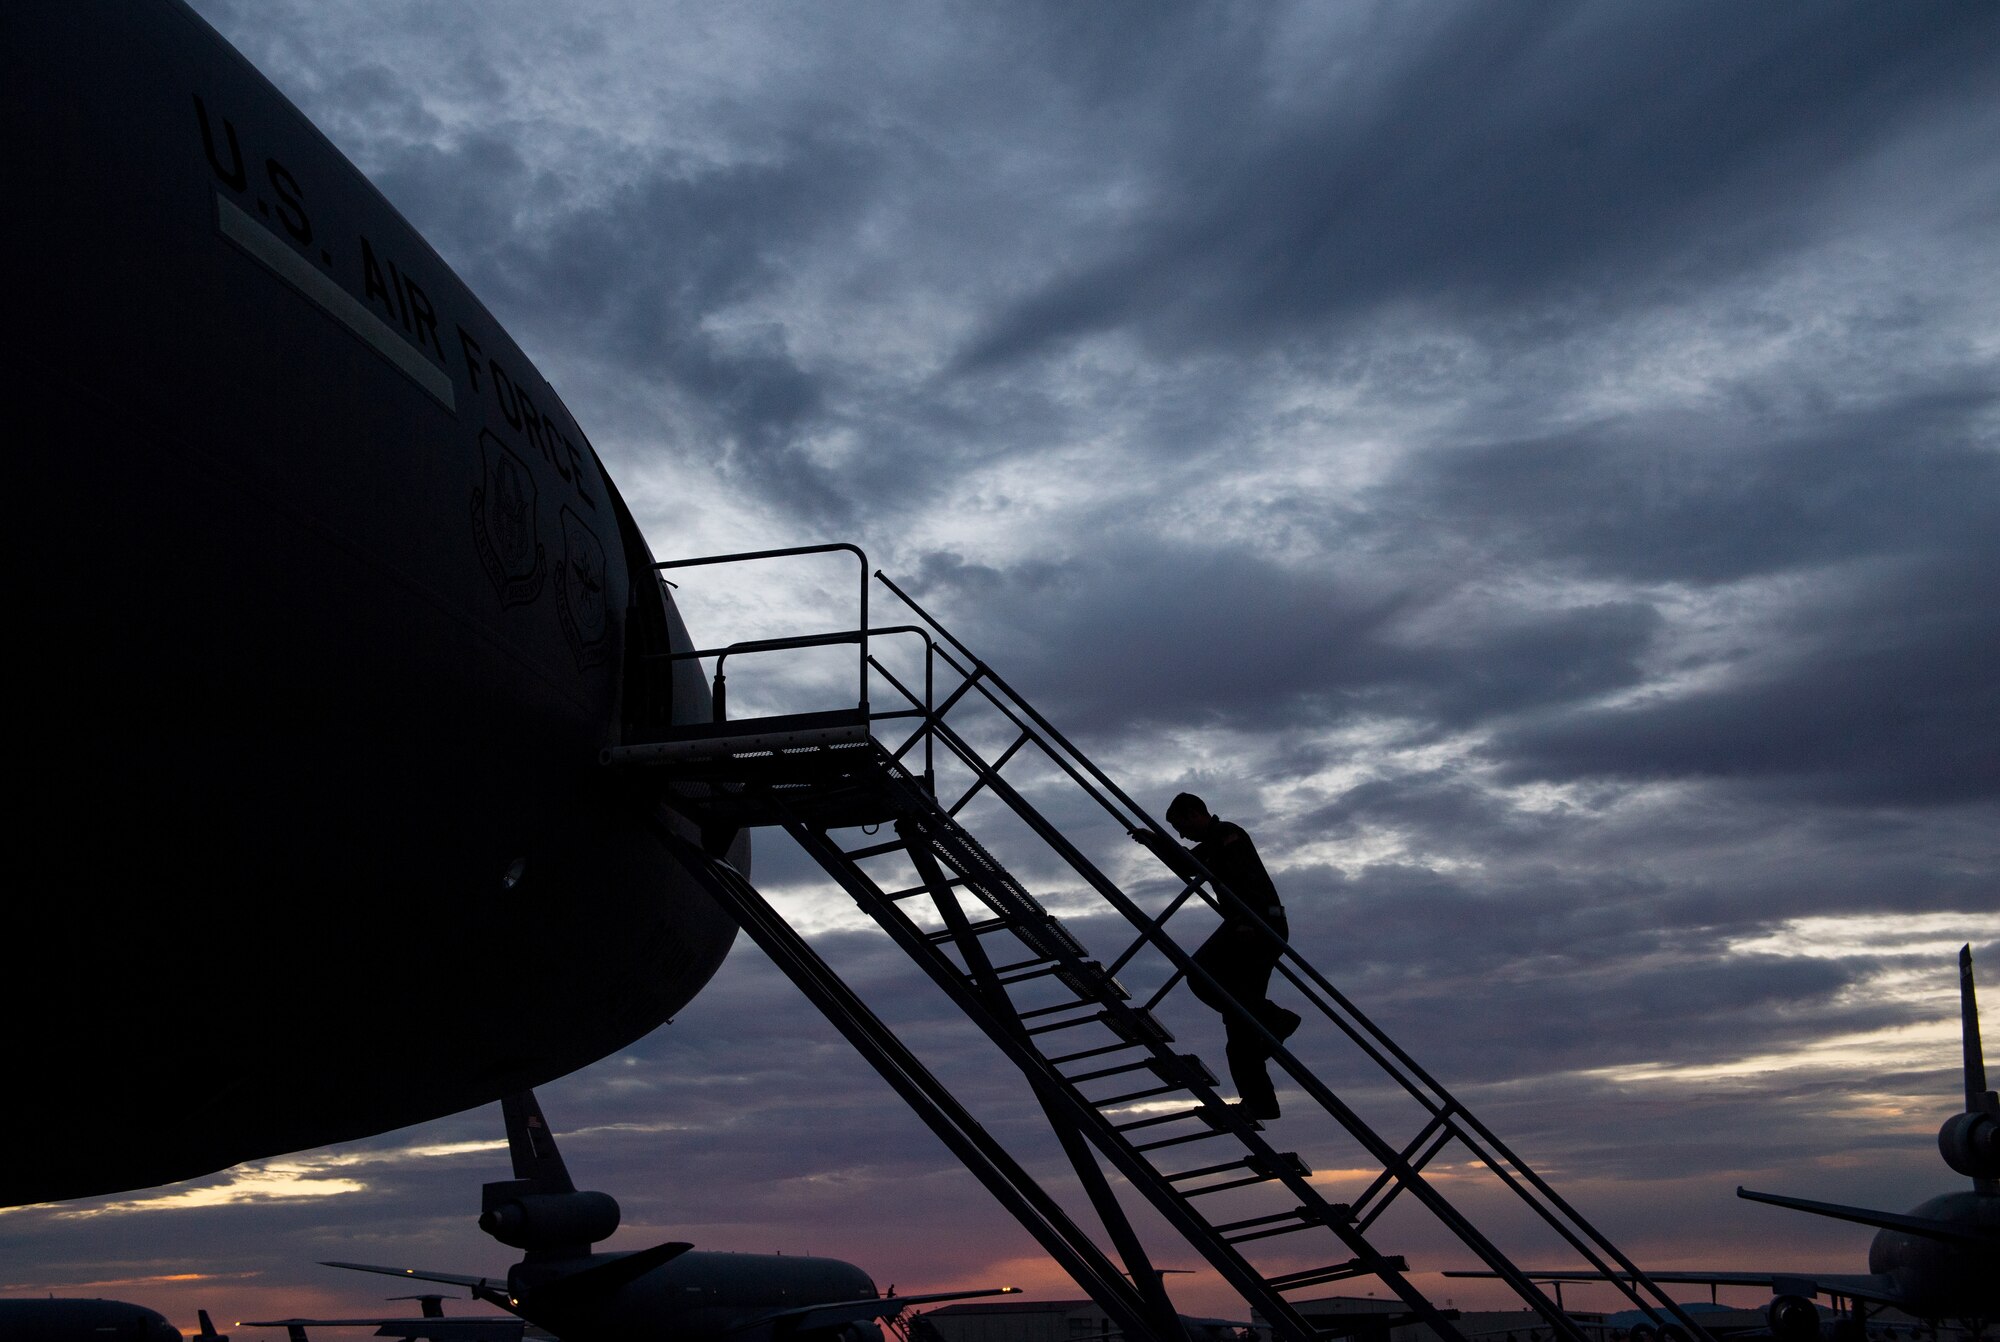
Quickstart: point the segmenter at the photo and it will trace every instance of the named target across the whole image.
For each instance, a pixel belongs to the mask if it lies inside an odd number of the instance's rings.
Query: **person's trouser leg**
[[[1195,963],[1216,980],[1214,988],[1190,974],[1190,988],[1198,999],[1223,1013],[1226,1036],[1225,1055],[1231,1077],[1240,1097],[1252,1114],[1261,1117],[1277,1117],[1277,1098],[1265,1064],[1272,1048],[1263,1034],[1228,1005],[1224,993],[1270,1028],[1276,1022],[1270,1013],[1276,1008],[1264,998],[1278,951],[1266,936],[1225,927],[1212,934],[1194,954]]]

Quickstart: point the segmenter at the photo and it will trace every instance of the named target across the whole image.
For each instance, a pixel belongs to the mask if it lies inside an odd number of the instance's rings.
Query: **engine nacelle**
[[[478,1221],[481,1229],[504,1244],[527,1251],[590,1245],[612,1236],[620,1222],[620,1207],[614,1198],[602,1192],[532,1193],[504,1195],[508,1185],[488,1185],[487,1204]],[[496,1189],[504,1191],[498,1198],[493,1195]]]
[[[1797,1295],[1781,1295],[1772,1300],[1766,1311],[1767,1322],[1773,1339],[1777,1342],[1813,1342],[1820,1334],[1820,1318],[1818,1310],[1811,1301]]]
[[[1969,1110],[1955,1115],[1943,1124],[1938,1133],[1939,1148],[1944,1161],[1956,1172],[1975,1179],[2000,1179],[2000,1116],[1984,1110]]]

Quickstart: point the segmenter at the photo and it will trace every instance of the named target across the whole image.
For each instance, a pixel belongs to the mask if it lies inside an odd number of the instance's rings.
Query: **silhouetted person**
[[[1225,1005],[1224,993],[1239,1004],[1281,1042],[1300,1024],[1299,1015],[1266,999],[1269,980],[1289,933],[1286,916],[1271,880],[1248,834],[1239,825],[1213,817],[1200,797],[1181,792],[1166,809],[1166,820],[1182,837],[1194,841],[1193,856],[1270,930],[1260,927],[1231,901],[1222,900],[1223,924],[1192,954],[1193,961],[1210,975],[1221,991],[1191,974],[1188,983],[1197,998],[1224,1014],[1227,1063],[1245,1111],[1255,1119],[1275,1119],[1281,1111],[1265,1064],[1273,1051],[1269,1039]],[[1186,878],[1194,875],[1177,846],[1162,844],[1150,831],[1133,831],[1133,838],[1147,845]]]

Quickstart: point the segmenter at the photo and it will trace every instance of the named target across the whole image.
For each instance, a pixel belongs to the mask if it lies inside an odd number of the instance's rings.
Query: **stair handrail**
[[[660,572],[672,569],[837,552],[852,553],[860,563],[858,631],[859,636],[858,677],[858,709],[866,717],[869,703],[868,607],[869,587],[869,568],[867,556],[859,546],[845,541],[750,551],[657,562],[654,567]]]
[[[1384,1170],[1393,1173],[1398,1187],[1410,1191],[1438,1220],[1501,1277],[1559,1333],[1567,1326],[1562,1313],[1465,1214],[1459,1213],[1406,1156],[1380,1137],[1359,1115],[1307,1069],[1297,1063],[1268,1030],[1184,948],[1165,934],[1161,921],[1147,918],[1137,904],[1064,836],[1044,834],[1042,838],[1176,968],[1177,975],[1197,975],[1243,1019],[1270,1039],[1274,1055],[1328,1116],[1333,1117]],[[931,728],[942,735],[947,747],[971,765],[978,755],[952,728],[935,721]],[[988,782],[1024,820],[1034,808],[1003,780],[993,776]],[[1242,909],[1249,909],[1211,875],[1207,878],[1215,889]],[[1340,1024],[1321,1002],[1313,1005]],[[1256,925],[1275,936],[1259,918]],[[1697,1326],[1691,1336],[1704,1338]]]
[[[1658,1320],[1652,1306],[1638,1296],[1631,1280],[1619,1280],[1596,1255],[1600,1252],[1649,1289],[1655,1301],[1699,1339],[1707,1334],[1680,1306],[1476,1117],[1284,939],[1276,937],[1261,916],[1189,854],[1204,879],[1187,883],[1206,905],[1221,913],[1217,898],[1280,944],[1280,971],[1319,1010],[1426,1109],[1446,1120],[1449,1132],[1560,1236],[1594,1265],[1636,1305]],[[1015,709],[1068,756],[1067,761],[1045,750],[1061,770],[1075,777],[1074,763],[1141,822],[1136,826],[1087,786],[1102,808],[1131,832],[1142,828],[1173,844],[1163,827],[1001,676],[880,569],[874,576],[972,664],[967,680],[984,680],[1010,701],[1003,705],[982,687],[982,695],[1011,719]],[[1345,1108],[1273,1038],[1275,1060],[1332,1115]],[[1164,919],[1132,919],[1126,920],[1162,949]],[[1551,1204],[1545,1207],[1518,1185],[1517,1175]],[[1300,975],[1331,999],[1332,1005],[1317,999]],[[1399,1174],[1397,1184],[1408,1189],[1412,1184]],[[1422,1176],[1412,1169],[1417,1188],[1423,1186]],[[1407,1071],[1389,1065],[1385,1052]],[[1254,1028],[1264,1028],[1245,1012]],[[948,731],[940,720],[933,729]]]
[[[934,698],[936,644],[924,627],[906,624],[855,630],[737,641],[730,644],[663,654],[647,654],[647,660],[676,662],[714,657],[716,661],[711,688],[713,723],[727,722],[725,662],[733,654],[792,650],[849,643],[864,643],[870,638],[907,634],[917,636],[925,646],[925,689],[921,700],[902,684],[871,654],[863,653],[867,663],[912,705],[909,709],[875,712],[864,702],[861,713],[870,721],[911,716],[929,719]]]
[[[969,661],[977,673],[997,687],[1051,740],[1055,742],[1091,775],[1094,780],[1121,803],[1145,827],[1164,834],[1160,826],[1106,774],[1009,684],[1002,676],[953,634],[880,569],[873,576]],[[1116,811],[1106,807],[1116,819],[1124,820]]]

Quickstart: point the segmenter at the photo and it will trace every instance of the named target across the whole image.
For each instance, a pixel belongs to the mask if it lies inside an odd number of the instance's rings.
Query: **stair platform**
[[[654,773],[669,802],[705,826],[737,828],[778,825],[788,816],[829,828],[880,825],[895,818],[882,796],[888,758],[870,733],[868,717],[858,709],[685,725],[654,734],[656,739],[604,749],[599,758],[608,767]]]

